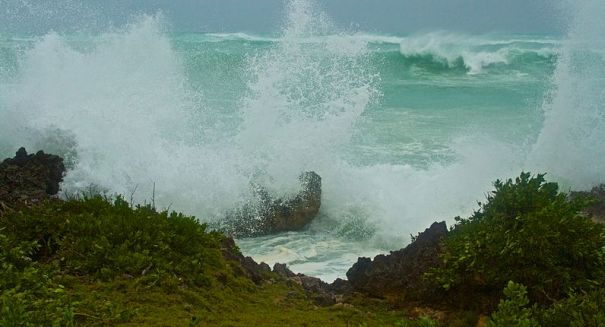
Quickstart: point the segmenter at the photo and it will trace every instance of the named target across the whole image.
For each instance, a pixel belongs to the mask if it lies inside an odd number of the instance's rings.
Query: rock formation
[[[62,181],[65,170],[62,158],[54,155],[46,154],[40,151],[35,154],[28,155],[24,148],[20,148],[17,152],[14,158],[4,160],[0,165],[0,213],[8,208],[23,206],[28,206],[45,200],[59,192],[59,186]]]
[[[306,296],[314,301],[314,303],[320,306],[330,306],[342,302],[344,296],[352,294],[352,289],[349,282],[341,279],[338,279],[331,284],[327,284],[320,279],[302,274],[295,274],[284,264],[276,263],[273,268],[273,272],[284,278],[301,286],[305,290]]]
[[[289,199],[273,199],[264,188],[256,185],[255,190],[256,200],[240,209],[229,213],[227,218],[221,227],[226,233],[236,237],[243,237],[258,236],[281,232],[300,230],[315,218],[319,211],[321,204],[321,177],[314,172],[305,172],[299,178],[301,183],[302,189],[297,195]]]
[[[237,263],[231,267],[235,270],[236,274],[245,276],[252,280],[256,284],[260,284],[269,277],[266,275],[271,272],[270,266],[263,262],[257,263],[250,257],[246,257],[241,254],[232,238],[228,237],[221,242],[221,252],[226,259]]]
[[[431,268],[439,265],[439,255],[442,245],[442,240],[447,234],[447,226],[444,222],[434,224],[416,237],[411,244],[400,250],[392,252],[388,255],[377,255],[373,261],[369,258],[360,258],[347,273],[348,280],[355,291],[378,297],[392,297],[414,299],[421,295],[424,299],[432,292],[431,288],[422,276]]]

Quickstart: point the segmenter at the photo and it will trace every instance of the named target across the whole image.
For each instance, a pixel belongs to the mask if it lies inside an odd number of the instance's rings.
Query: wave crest
[[[415,65],[427,68],[463,69],[470,74],[479,74],[486,68],[498,65],[508,65],[530,61],[543,60],[552,60],[557,54],[557,47],[558,43],[554,40],[542,39],[542,40],[518,38],[514,39],[506,38],[501,39],[497,38],[478,37],[438,33],[431,33],[424,35],[405,38],[400,43],[400,52],[409,65]]]

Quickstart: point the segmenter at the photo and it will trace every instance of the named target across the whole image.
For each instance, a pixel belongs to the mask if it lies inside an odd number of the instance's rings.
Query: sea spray
[[[564,181],[566,185],[578,189],[586,189],[605,181],[605,148],[603,144],[605,137],[605,38],[602,33],[605,29],[605,2],[596,0],[575,1],[571,7],[576,10],[567,38],[563,44],[559,61],[553,78],[555,87],[550,96],[545,99],[544,110],[545,118],[543,127],[529,160],[529,164],[542,171],[549,172],[553,177]]]
[[[370,102],[379,94],[375,88],[375,76],[367,62],[365,42],[335,42],[328,39],[310,43],[304,39],[316,35],[323,35],[332,31],[329,21],[308,1],[291,1],[288,7],[289,14],[279,42],[266,53],[250,58],[248,71],[250,78],[247,95],[241,100],[242,122],[236,140],[243,155],[254,162],[251,166],[257,178],[266,177],[264,183],[279,193],[287,190],[287,184],[291,185],[301,171],[316,170],[322,177],[330,179],[330,172],[340,162],[343,151],[349,144],[357,121]]]
[[[51,139],[56,152],[75,153],[73,168],[67,175],[63,190],[70,192],[86,189],[91,185],[114,193],[130,195],[138,202],[150,200],[155,186],[155,202],[160,206],[169,206],[197,214],[202,219],[220,219],[227,211],[247,200],[252,183],[260,183],[279,196],[297,191],[299,174],[306,170],[320,170],[338,163],[341,150],[349,141],[356,121],[376,93],[373,83],[374,77],[364,61],[365,42],[352,40],[307,44],[304,37],[326,34],[332,30],[329,21],[309,3],[295,0],[289,7],[290,14],[279,42],[267,52],[261,50],[250,57],[244,74],[250,79],[239,104],[233,137],[206,140],[199,137],[213,133],[215,119],[206,116],[212,112],[203,103],[203,96],[190,87],[183,65],[163,29],[162,16],[141,16],[128,25],[83,40],[75,39],[52,32],[39,38],[21,59],[14,84],[2,94],[3,114],[11,131],[6,149],[21,143],[29,147],[49,147]],[[63,143],[69,149],[61,149],[55,143]]]
[[[204,215],[219,215],[236,201],[242,187],[247,181],[237,181],[237,175],[222,170],[234,169],[229,151],[214,151],[214,143],[201,148],[194,138],[196,128],[204,128],[189,119],[204,110],[189,87],[181,62],[164,33],[161,16],[142,16],[127,26],[100,35],[75,47],[68,38],[55,33],[46,34],[27,52],[20,64],[20,70],[15,83],[2,97],[6,115],[13,118],[15,132],[22,137],[13,140],[13,145],[30,140],[28,146],[45,145],[32,139],[48,130],[63,130],[73,135],[77,154],[76,165],[65,178],[64,191],[71,192],[86,189],[92,184],[111,193],[133,194],[137,202],[151,200],[153,185],[157,185],[156,202],[165,208],[172,203],[181,210]]]

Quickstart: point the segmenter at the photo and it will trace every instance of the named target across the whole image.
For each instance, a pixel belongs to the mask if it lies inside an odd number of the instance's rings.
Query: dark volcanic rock
[[[343,285],[349,282],[338,279],[334,284],[327,284],[320,279],[302,274],[295,274],[284,264],[276,263],[273,268],[273,272],[276,273],[282,277],[299,285],[305,290],[307,297],[312,299],[317,305],[324,306],[328,306],[337,303],[337,299],[345,293],[338,292],[348,288]]]
[[[14,158],[4,160],[0,165],[0,211],[7,207],[15,207],[31,205],[42,201],[59,192],[65,169],[62,158],[54,155],[46,154],[40,151],[35,154],[28,155],[24,148],[20,148],[17,152]]]
[[[285,278],[295,277],[297,275],[291,271],[287,266],[286,264],[276,263],[275,265],[274,263],[273,272],[274,272],[281,276]]]
[[[300,230],[315,218],[319,211],[321,204],[321,177],[314,172],[306,172],[300,176],[302,191],[290,199],[273,199],[263,187],[259,186],[255,186],[255,193],[257,200],[236,211],[229,213],[227,218],[221,227],[226,233],[236,237],[245,237],[258,236],[281,232]]]
[[[234,261],[239,264],[232,266],[235,273],[250,278],[255,284],[259,284],[266,279],[271,270],[270,266],[263,262],[257,263],[250,257],[244,257],[238,249],[233,239],[227,236],[221,243],[221,251],[224,257],[228,260]]]
[[[335,294],[340,295],[344,295],[353,293],[353,289],[350,282],[348,280],[344,280],[339,278],[337,278],[333,283],[328,285],[328,291]]]
[[[420,296],[427,298],[432,291],[422,275],[430,269],[439,265],[439,255],[442,245],[442,240],[447,234],[447,227],[445,222],[435,223],[429,228],[418,235],[412,243],[403,249],[392,252],[388,255],[378,255],[372,260],[368,258],[359,258],[357,263],[347,272],[347,277],[355,291],[379,297],[392,297],[415,299]]]
[[[323,306],[327,306],[332,305],[336,303],[336,299],[335,294],[329,291],[329,285],[318,278],[300,274],[295,277],[293,277],[303,288],[307,294],[308,297],[312,298],[314,302],[318,305]]]

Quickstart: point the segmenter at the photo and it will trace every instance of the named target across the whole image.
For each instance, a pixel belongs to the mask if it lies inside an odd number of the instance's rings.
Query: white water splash
[[[544,125],[529,161],[530,165],[552,174],[554,178],[560,179],[572,188],[585,189],[605,181],[605,147],[603,143],[605,139],[605,38],[603,34],[605,30],[605,2],[597,0],[574,1],[572,8],[576,10],[567,39],[563,44],[560,57],[554,77],[555,88],[544,104],[545,118]]]
[[[49,32],[21,57],[18,74],[0,96],[0,106],[6,127],[5,147],[28,146],[49,148],[45,140],[58,138],[48,134],[59,132],[66,143],[76,146],[77,158],[63,185],[64,191],[73,192],[93,184],[112,193],[128,195],[134,192],[136,201],[150,200],[155,185],[155,202],[162,207],[170,206],[197,215],[206,220],[221,218],[227,210],[236,207],[249,196],[251,182],[260,183],[281,196],[298,190],[298,177],[301,172],[331,166],[339,157],[339,151],[350,139],[355,122],[376,94],[373,84],[375,76],[365,71],[365,42],[338,44],[331,42],[316,43],[311,46],[295,41],[305,35],[320,35],[331,29],[329,22],[306,1],[294,1],[290,4],[288,20],[280,42],[267,51],[262,51],[251,57],[246,74],[249,80],[247,93],[240,100],[240,122],[229,138],[206,140],[199,135],[228,133],[213,132],[212,118],[202,104],[203,95],[191,90],[179,57],[164,32],[161,16],[143,16],[126,26],[90,39],[79,40]]]

